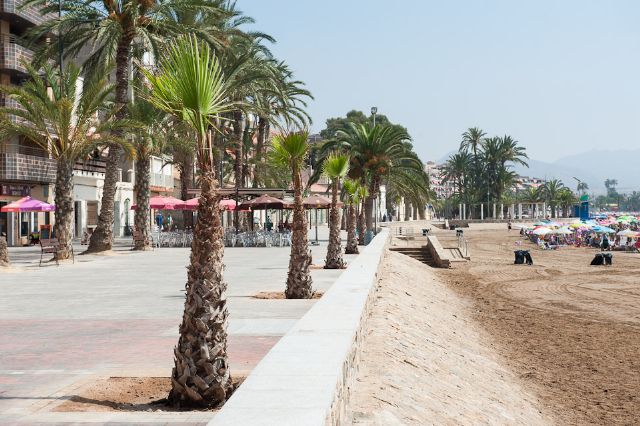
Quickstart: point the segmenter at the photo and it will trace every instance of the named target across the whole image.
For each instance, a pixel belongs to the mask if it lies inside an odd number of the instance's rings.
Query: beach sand
[[[640,414],[640,254],[614,253],[614,266],[588,266],[596,250],[580,248],[563,248],[557,251],[541,251],[525,241],[518,247],[515,242],[521,240],[518,231],[469,229],[464,234],[470,242],[472,261],[447,270],[430,268],[399,253],[388,253],[380,280],[376,301],[368,322],[361,363],[349,406],[353,424],[606,424],[637,424]],[[531,249],[534,266],[513,265],[514,249]]]
[[[514,244],[522,239],[515,230],[465,230],[465,235],[471,244],[472,262],[455,269],[437,272],[458,294],[474,304],[474,318],[491,337],[491,346],[505,361],[510,370],[518,374],[524,385],[539,397],[543,411],[550,413],[558,424],[638,424],[640,414],[640,254],[613,252],[613,266],[589,266],[597,250],[592,249],[567,247],[552,251],[543,251],[523,240],[521,247]],[[513,249],[531,249],[534,266],[513,265]]]
[[[471,304],[458,296],[439,279],[435,270],[399,253],[388,252],[379,283],[374,307],[368,320],[359,370],[349,403],[348,418],[355,424],[389,425],[404,424],[422,425],[431,424],[548,424],[547,419],[538,411],[536,398],[519,386],[517,377],[501,365],[500,360],[485,342],[488,338],[474,323]]]

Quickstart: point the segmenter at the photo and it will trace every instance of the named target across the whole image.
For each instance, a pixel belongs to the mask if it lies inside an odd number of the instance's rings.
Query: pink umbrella
[[[178,207],[179,209],[192,210],[197,210],[199,203],[199,198],[193,198],[186,201],[182,206]],[[219,202],[220,209],[221,208],[224,210],[235,210],[236,206],[235,200],[228,199],[224,199]]]
[[[185,202],[174,197],[160,196],[154,196],[149,199],[149,208],[157,210],[173,210],[182,208],[184,206]],[[137,209],[137,205],[135,204],[131,206],[132,211]]]
[[[55,211],[55,206],[35,199],[32,199],[29,195],[5,206],[0,209],[0,211],[5,212],[50,212]]]

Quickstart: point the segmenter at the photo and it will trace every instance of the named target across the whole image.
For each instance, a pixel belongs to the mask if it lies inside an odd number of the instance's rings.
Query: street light
[[[374,229],[373,234],[376,235],[377,233],[377,213],[378,215],[377,208],[377,194],[374,200],[374,213],[373,211],[374,217]],[[376,119],[377,107],[373,106],[375,107],[371,107],[371,113],[373,117],[373,126],[375,127],[376,123]]]
[[[371,107],[371,113],[373,117],[373,126],[375,126],[376,122],[377,107],[373,106],[375,107]]]

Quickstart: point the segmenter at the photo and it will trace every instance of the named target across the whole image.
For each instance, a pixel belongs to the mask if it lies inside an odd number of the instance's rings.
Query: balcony
[[[77,161],[74,167],[74,170],[85,173],[92,173],[90,174],[99,173],[104,174],[106,171],[106,161],[100,160],[89,159],[84,161]]]
[[[56,176],[56,164],[54,160],[40,156],[17,153],[0,153],[0,180],[9,181],[48,183],[54,183]]]
[[[0,0],[0,14],[7,18],[13,23],[17,24],[23,28],[27,28],[31,26],[41,24],[54,15],[42,16],[38,9],[32,7],[21,9],[20,6],[22,2],[15,0]]]
[[[0,37],[2,44],[2,48],[0,58],[0,69],[26,74],[27,70],[23,64],[23,61],[27,63],[32,63],[34,56],[33,52],[17,43],[17,39],[12,35],[7,36],[5,35]]]
[[[173,189],[174,187],[174,180],[173,176],[164,174],[152,173],[151,178],[150,187],[164,188]]]

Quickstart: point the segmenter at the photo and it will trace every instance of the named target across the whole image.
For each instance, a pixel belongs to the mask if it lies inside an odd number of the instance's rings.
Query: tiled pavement
[[[15,268],[10,272],[0,272],[0,424],[77,423],[119,423],[194,424],[203,423],[212,417],[211,413],[52,413],[48,410],[80,386],[97,377],[122,376],[169,376],[173,364],[172,349],[175,344],[184,300],[183,293],[189,249],[164,249],[141,253],[128,251],[129,242],[122,240],[111,256],[78,256],[75,264],[37,266],[38,250],[33,248],[16,248],[9,251]],[[230,334],[229,351],[232,370],[248,372],[312,305],[314,301],[259,300],[249,297],[260,291],[282,291],[285,286],[289,248],[232,248],[225,251],[225,277],[229,285]],[[314,286],[321,291],[328,288],[342,271],[313,270]],[[321,246],[313,247],[314,263],[322,264],[327,245],[321,240]],[[326,229],[321,229],[321,237],[326,234]]]

